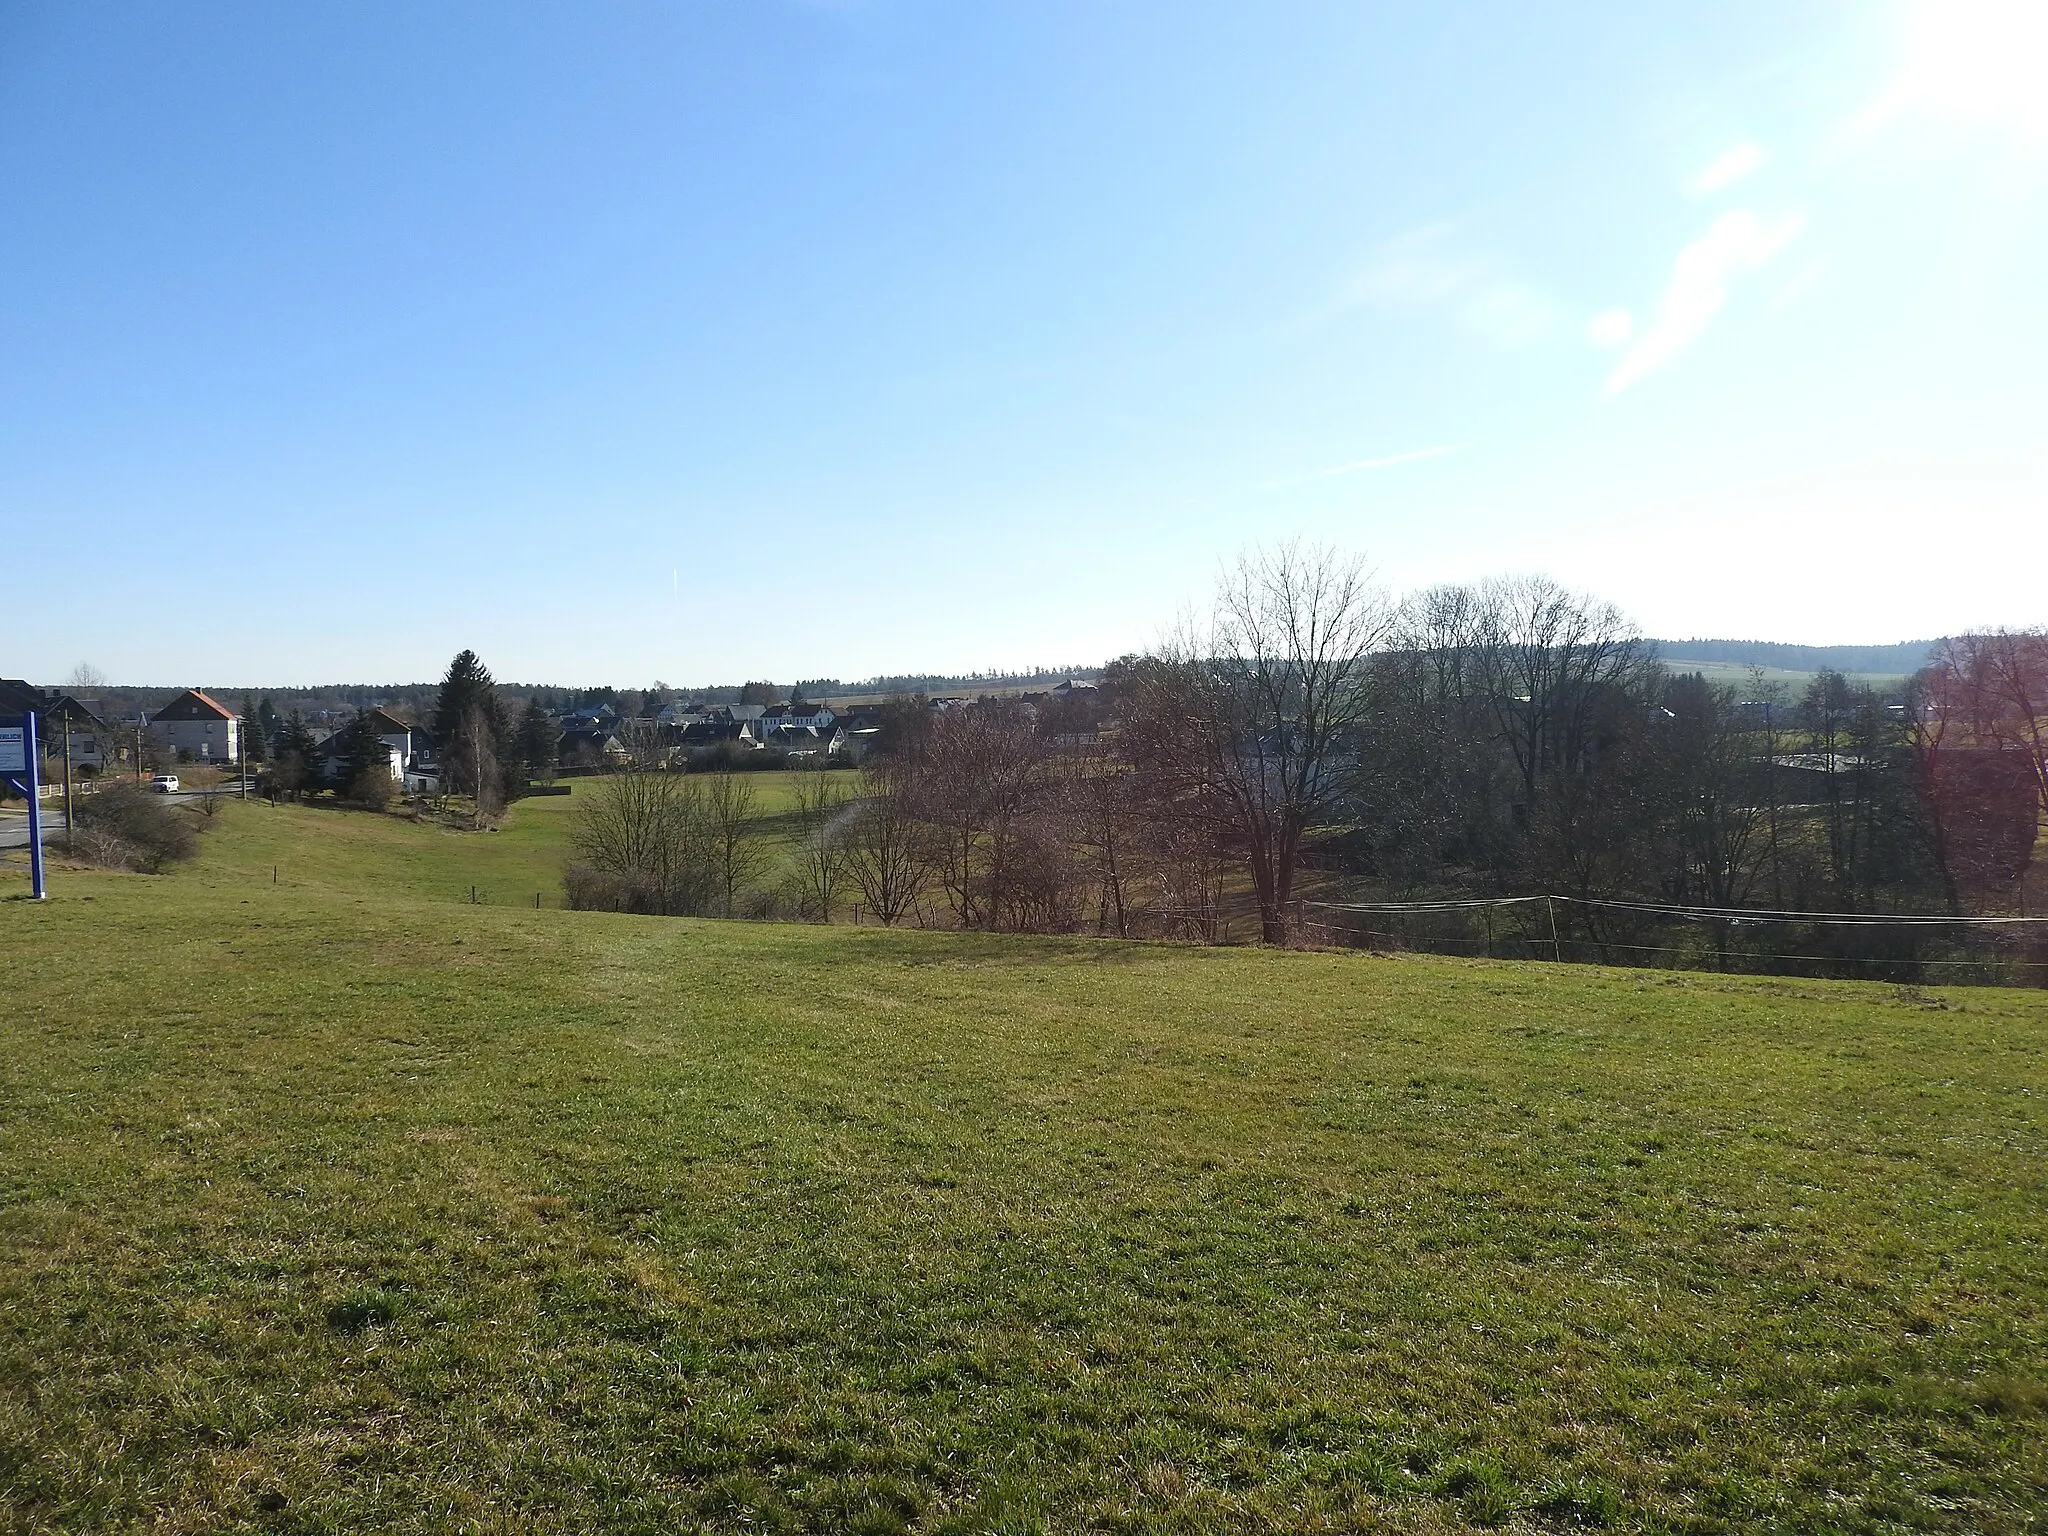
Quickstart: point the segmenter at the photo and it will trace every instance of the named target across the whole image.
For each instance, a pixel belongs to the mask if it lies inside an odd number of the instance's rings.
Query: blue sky
[[[2039,2],[1622,4],[777,3],[528,5],[0,4],[0,560],[19,576],[0,603],[0,671],[54,681],[85,659],[122,681],[255,683],[429,677],[470,644],[506,679],[646,683],[980,668],[1096,659],[1152,643],[1245,545],[1299,535],[1364,552],[1392,588],[1534,569],[1617,601],[1649,632],[1863,643],[2048,619],[2048,91],[2048,11]]]

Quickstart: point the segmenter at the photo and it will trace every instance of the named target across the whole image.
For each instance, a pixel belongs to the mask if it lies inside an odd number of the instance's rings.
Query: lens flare
[[[1906,66],[1898,93],[1902,101],[1991,125],[2007,127],[2048,143],[2048,0],[1922,0],[1907,13],[1905,29]]]

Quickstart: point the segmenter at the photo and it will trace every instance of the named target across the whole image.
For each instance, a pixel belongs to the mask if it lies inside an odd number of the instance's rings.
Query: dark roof
[[[32,713],[40,713],[45,703],[44,696],[40,690],[19,679],[0,679],[0,716],[12,718]]]
[[[30,713],[37,714],[39,721],[39,737],[48,731],[45,722],[54,721],[68,710],[71,723],[107,729],[107,722],[85,703],[65,694],[45,691],[19,679],[0,679],[0,718],[15,719]]]
[[[107,722],[87,703],[67,694],[52,694],[46,698],[41,712],[48,717],[67,717],[72,727],[81,725],[103,729],[107,729]]]
[[[236,713],[199,690],[187,690],[151,716],[154,722],[178,722],[214,719],[234,720]]]
[[[691,723],[683,728],[682,739],[687,745],[737,739],[741,732],[740,726],[729,720],[710,720]]]
[[[356,739],[358,720],[351,719],[338,728],[316,741],[317,748],[327,756],[338,757],[352,750]],[[377,730],[376,735],[380,738],[393,732]],[[371,717],[374,722],[379,712],[373,711]]]

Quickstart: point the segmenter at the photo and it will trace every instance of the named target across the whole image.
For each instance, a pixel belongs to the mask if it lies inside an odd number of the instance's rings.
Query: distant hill
[[[1928,640],[1876,646],[1805,646],[1763,641],[1719,639],[1651,640],[1667,666],[1691,662],[1802,672],[1830,669],[1847,674],[1906,675],[1926,666],[1938,641]]]

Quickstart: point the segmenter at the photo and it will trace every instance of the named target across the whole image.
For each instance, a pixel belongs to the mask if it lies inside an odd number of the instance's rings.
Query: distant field
[[[1662,657],[1665,667],[1675,673],[1701,673],[1710,681],[1743,689],[1759,674],[1752,668],[1729,663],[1696,661],[1674,656]],[[1819,676],[1819,672],[1765,668],[1760,673],[1766,684],[1778,684],[1786,689],[1788,698],[1796,702],[1800,693]],[[1881,692],[1891,691],[1903,686],[1907,678],[1901,674],[1843,673],[1851,683],[1866,685]]]
[[[457,904],[444,887],[496,858],[509,888],[537,878],[547,805],[449,863],[427,829],[335,816],[232,807],[197,868],[161,879],[65,874],[51,903],[0,905],[0,1531],[1261,1531],[1534,1529],[2031,1532],[2048,1506],[2048,997],[1407,959],[652,919]]]
[[[259,801],[231,807],[219,831],[209,835],[209,867],[270,878],[272,870],[283,885],[369,891],[447,901],[468,900],[472,886],[484,904],[532,906],[537,894],[548,908],[562,905],[562,870],[571,853],[572,820],[581,795],[587,799],[597,780],[576,777],[569,796],[531,798],[515,802],[498,830],[477,831],[416,824],[399,815],[374,815],[322,805],[272,807]],[[791,809],[793,774],[763,772],[743,775],[755,789],[760,833],[774,842],[786,835],[781,821]]]

